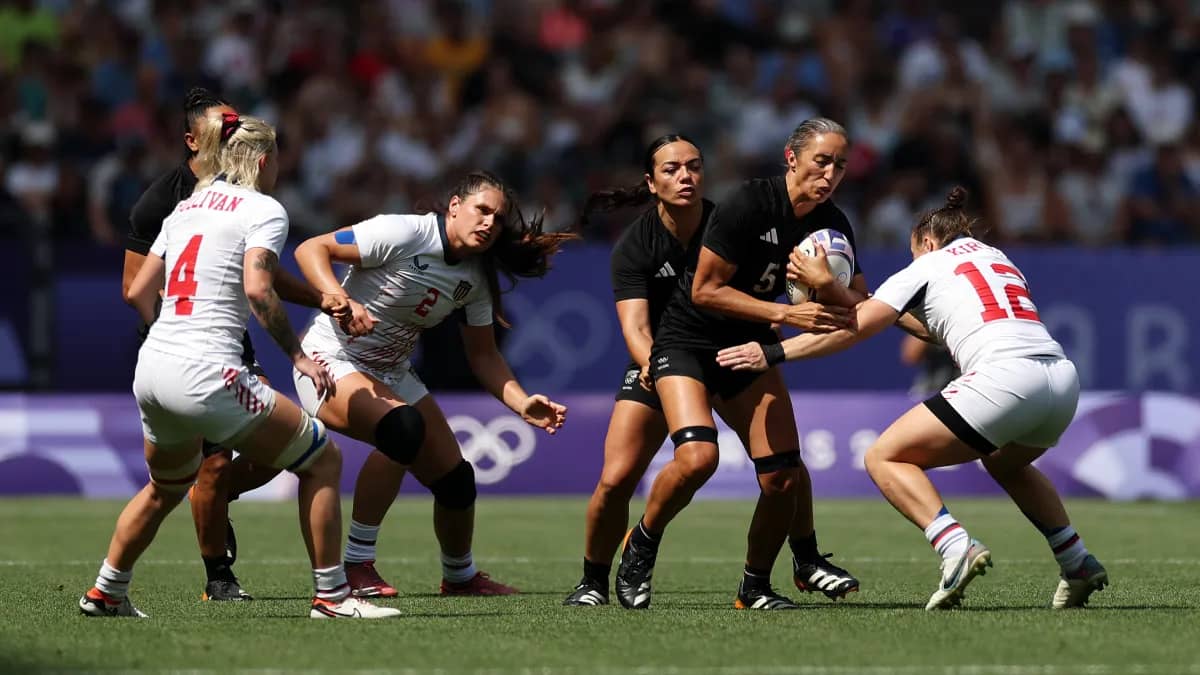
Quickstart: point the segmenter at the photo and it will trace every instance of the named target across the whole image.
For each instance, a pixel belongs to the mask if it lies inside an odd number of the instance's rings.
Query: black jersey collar
[[[444,261],[450,265],[456,265],[461,261],[452,254],[449,244],[444,214],[440,213],[436,213],[438,232],[443,249],[443,253]]]

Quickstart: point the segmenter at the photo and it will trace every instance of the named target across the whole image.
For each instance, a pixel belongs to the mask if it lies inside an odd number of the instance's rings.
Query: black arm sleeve
[[[656,270],[648,269],[648,245],[639,235],[641,222],[634,222],[620,238],[611,255],[611,276],[614,300],[618,302],[630,299],[649,299],[650,282]]]
[[[143,193],[132,209],[130,215],[130,225],[126,236],[125,249],[143,255],[148,255],[150,248],[161,230],[163,220],[173,211],[176,201],[165,201],[162,197],[162,186],[157,181]]]
[[[753,202],[749,197],[747,188],[743,187],[714,208],[703,239],[703,246],[709,249],[728,262],[736,265],[745,259],[747,241],[754,238],[747,228],[747,223],[753,220],[754,213]]]

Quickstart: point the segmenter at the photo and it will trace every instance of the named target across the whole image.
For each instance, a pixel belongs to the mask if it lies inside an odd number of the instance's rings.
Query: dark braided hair
[[[184,132],[192,132],[198,120],[202,119],[211,107],[232,106],[229,102],[217,96],[203,87],[193,87],[186,95],[184,104],[185,122]]]
[[[589,214],[639,206],[650,203],[654,198],[645,180],[641,180],[637,185],[594,192],[587,198],[580,223],[587,225]],[[658,150],[670,143],[681,141],[689,143],[698,149],[698,145],[684,134],[666,134],[655,139],[646,150],[643,160],[644,173],[653,176],[655,166],[654,157]]]

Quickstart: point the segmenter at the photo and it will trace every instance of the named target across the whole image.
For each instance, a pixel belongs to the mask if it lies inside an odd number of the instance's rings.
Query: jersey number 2
[[[203,235],[195,235],[189,241],[172,270],[166,286],[166,297],[175,297],[175,314],[187,316],[192,314],[194,305],[190,299],[197,292],[197,283],[195,279],[195,271],[199,249]]]
[[[427,289],[427,293],[422,301],[417,306],[414,310],[415,314],[422,317],[427,317],[431,307],[436,303],[440,296],[440,291],[435,288],[431,287]]]
[[[1002,307],[993,292],[989,281],[974,263],[966,262],[955,268],[955,274],[965,276],[972,285],[984,308],[980,316],[984,323],[1013,317],[1026,320],[1041,321],[1038,313],[1034,310],[1025,308],[1020,301],[1023,297],[1031,308],[1033,304],[1024,278],[1018,270],[1011,266],[998,263],[991,265],[990,270],[1002,279],[1012,279],[1019,283],[1006,283],[1003,288],[1011,312]]]

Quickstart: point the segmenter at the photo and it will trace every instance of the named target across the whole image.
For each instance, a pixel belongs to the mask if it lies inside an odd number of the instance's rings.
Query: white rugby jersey
[[[1065,357],[1061,347],[1050,335],[1040,320],[1023,275],[1001,251],[971,238],[961,238],[942,249],[925,254],[883,283],[872,297],[901,312],[909,311],[921,321],[935,338],[946,345],[963,372],[968,372],[984,362],[1004,358],[1042,356]]]
[[[161,314],[151,327],[145,346],[168,354],[235,364],[241,363],[243,348],[242,342],[250,312],[243,281],[244,258],[246,250],[263,247],[279,255],[287,238],[289,223],[286,211],[274,198],[252,190],[218,181],[179,203],[165,221],[150,250],[165,260],[165,285]]]
[[[456,309],[465,307],[467,323],[474,326],[491,325],[494,314],[481,257],[473,257],[460,261],[448,260],[444,222],[436,213],[421,215],[380,215],[352,226],[362,264],[352,266],[341,284],[349,296],[363,305],[378,321],[372,333],[361,337],[348,337],[330,316],[321,314],[314,319],[302,340],[305,351],[352,362],[382,374],[405,366],[423,329],[438,324]]]

